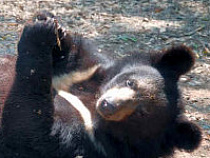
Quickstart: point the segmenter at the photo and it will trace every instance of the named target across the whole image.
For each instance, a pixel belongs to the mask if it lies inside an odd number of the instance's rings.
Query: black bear
[[[118,60],[112,60],[99,54],[88,44],[81,38],[77,36],[71,36],[60,28],[52,15],[39,14],[37,22],[26,25],[24,29],[18,45],[18,55],[16,63],[15,75],[13,83],[4,106],[2,118],[0,156],[12,158],[73,158],[79,156],[83,157],[112,158],[131,158],[135,157],[148,158],[166,157],[172,155],[175,149],[183,149],[190,152],[197,148],[201,140],[201,132],[199,127],[186,119],[183,113],[184,107],[180,93],[177,84],[180,76],[190,70],[194,63],[194,56],[191,50],[185,46],[179,46],[156,53],[145,54],[138,52],[130,53],[128,56]]]

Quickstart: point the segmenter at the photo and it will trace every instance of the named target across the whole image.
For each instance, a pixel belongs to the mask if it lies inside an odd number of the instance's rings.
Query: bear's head
[[[152,138],[167,131],[173,138],[169,138],[173,142],[176,147],[190,151],[195,149],[199,145],[201,138],[201,133],[199,127],[186,119],[183,115],[183,111],[184,109],[179,90],[177,84],[179,77],[189,71],[193,65],[195,60],[193,52],[187,47],[182,45],[183,46],[178,46],[156,53],[150,53],[150,55],[144,57],[139,54],[134,53],[123,62],[121,70],[101,88],[101,94],[96,105],[96,109],[101,118],[110,124],[114,125],[114,132],[117,130],[124,130],[120,131],[134,136],[134,140],[137,135],[141,138]]]

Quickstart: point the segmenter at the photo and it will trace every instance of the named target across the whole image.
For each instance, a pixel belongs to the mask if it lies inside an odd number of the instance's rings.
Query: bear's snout
[[[99,102],[98,110],[103,113],[103,114],[107,116],[112,115],[115,111],[116,109],[113,103],[110,101],[106,99],[103,100]]]

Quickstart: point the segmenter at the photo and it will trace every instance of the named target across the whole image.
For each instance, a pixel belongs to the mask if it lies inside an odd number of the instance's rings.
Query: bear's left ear
[[[186,150],[187,152],[191,152],[196,149],[200,145],[202,138],[202,133],[199,127],[194,123],[182,118],[183,119],[180,119],[176,122],[174,138],[175,138],[174,141],[177,148]]]
[[[174,46],[171,48],[167,50],[164,50],[160,52],[151,54],[151,58],[153,66],[155,67],[161,72],[167,73],[167,71],[170,75],[172,74],[179,78],[181,74],[182,75],[189,71],[191,69],[195,62],[195,56],[191,49],[189,47],[182,45],[178,45],[180,46]]]

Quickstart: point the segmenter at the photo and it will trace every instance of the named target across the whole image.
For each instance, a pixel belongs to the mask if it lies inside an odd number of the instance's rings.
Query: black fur
[[[81,39],[75,42],[73,36],[68,35],[64,36],[63,31],[58,29],[61,48],[57,45],[56,26],[54,20],[41,15],[38,22],[26,25],[24,29],[18,45],[18,58],[16,64],[16,74],[13,85],[5,103],[2,122],[1,156],[8,158],[71,158],[78,156],[93,158],[95,157],[99,158],[135,158],[133,157],[150,158],[163,157],[171,155],[176,148],[192,151],[198,147],[201,139],[201,132],[198,126],[188,121],[183,115],[183,108],[180,93],[177,87],[177,83],[179,76],[187,72],[192,66],[194,62],[194,58],[191,51],[186,46],[179,46],[157,54],[131,53],[130,55],[119,60],[112,60],[111,65],[108,58],[101,56],[94,51],[89,51],[86,43]],[[139,103],[135,111],[130,115],[119,121],[109,121],[102,117],[97,111],[95,106],[99,98],[110,89],[116,86],[121,87],[125,87],[126,81],[131,79],[131,77],[138,81],[145,79],[157,79],[157,86],[159,90],[165,94],[165,98],[159,98],[155,99],[149,96],[146,89],[141,89],[132,87],[138,95]],[[78,113],[66,100],[58,95],[54,96],[52,84],[52,78],[73,71],[79,71],[98,63],[102,63],[101,69],[98,70],[92,78],[87,81],[73,85],[71,88],[71,92],[77,95],[91,111],[94,124],[93,134],[95,139],[93,141],[90,135],[84,126],[83,122]],[[155,90],[154,94],[159,94]],[[108,62],[109,66],[105,67]]]

